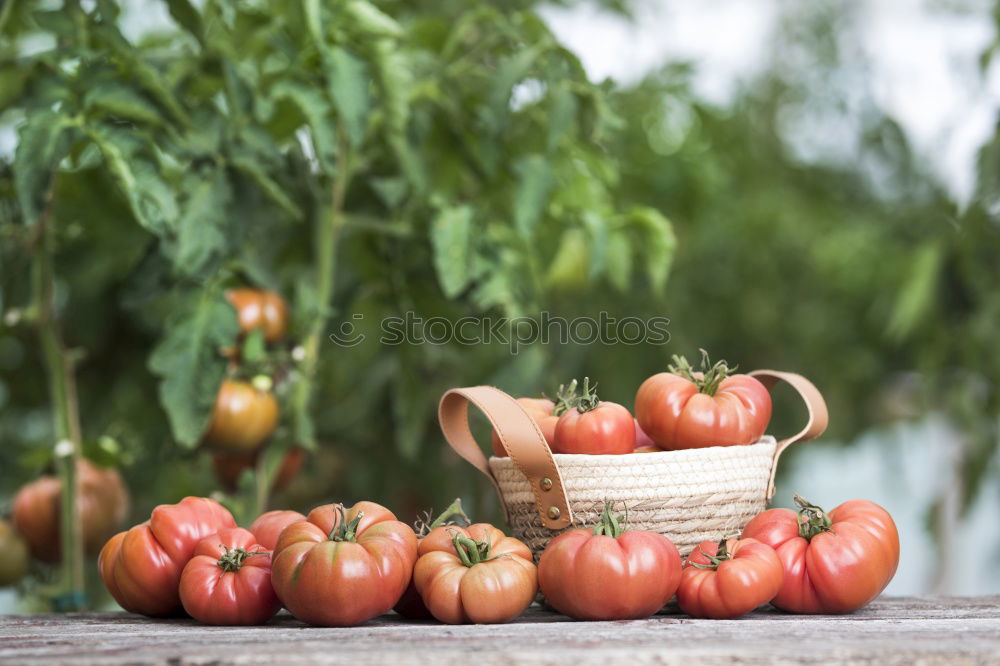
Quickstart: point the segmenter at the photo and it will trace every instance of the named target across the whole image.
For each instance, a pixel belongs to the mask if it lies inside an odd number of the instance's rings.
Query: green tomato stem
[[[814,537],[823,532],[831,531],[832,521],[827,513],[820,507],[813,504],[796,493],[793,495],[795,503],[800,507],[797,519],[799,535],[809,541]]]

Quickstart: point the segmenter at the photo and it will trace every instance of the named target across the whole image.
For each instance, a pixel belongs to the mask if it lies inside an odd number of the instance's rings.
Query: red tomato
[[[306,522],[292,523],[282,532],[274,552],[272,582],[279,599],[295,617],[311,624],[323,626],[353,626],[386,612],[398,601],[409,583],[416,557],[417,541],[413,529],[397,520],[388,509],[372,502],[359,502],[348,510],[341,504],[324,505],[311,510]]]
[[[635,430],[636,430],[635,443],[635,452],[653,452],[661,450],[655,443],[640,427],[637,420],[634,420]]]
[[[252,523],[248,529],[254,535],[256,542],[269,551],[273,551],[284,528],[293,523],[307,520],[305,516],[297,511],[285,510],[274,510],[263,513]]]
[[[635,423],[631,414],[625,407],[613,402],[600,401],[589,385],[589,380],[585,377],[584,386],[584,394],[572,402],[567,410],[557,421],[553,453],[576,454],[622,454],[634,452],[636,439]]]
[[[235,491],[240,477],[245,470],[255,466],[259,457],[261,450],[248,455],[233,455],[215,452],[212,456],[213,469],[216,478],[224,490],[231,492]],[[286,452],[271,484],[271,491],[276,492],[283,490],[295,477],[300,471],[305,459],[305,450],[299,447],[293,447]]]
[[[177,504],[156,506],[149,520],[111,538],[100,552],[98,566],[103,580],[110,593],[125,610],[153,617],[169,616],[182,610],[178,587],[183,568],[191,558],[200,540],[223,529],[237,526],[230,512],[215,501],[207,498],[187,497]]]
[[[467,527],[438,527],[422,541],[413,576],[414,584],[426,606],[436,619],[449,624],[472,623],[478,624],[507,622],[519,616],[532,602],[537,592],[537,574],[530,549],[517,539],[505,536],[503,532],[489,524],[481,523]]]
[[[755,517],[744,529],[743,536],[758,539],[774,548],[784,568],[784,583],[771,604],[783,610],[799,613],[846,613],[862,607],[876,597],[893,578],[899,561],[900,549],[898,533],[893,520],[887,511],[875,503],[865,500],[853,500],[842,503],[828,513],[796,495],[795,499],[801,508],[798,513],[788,509],[770,509]]]
[[[635,408],[638,424],[659,447],[669,450],[751,444],[762,438],[770,420],[772,407],[770,395],[762,383],[749,375],[733,374],[723,360],[711,366],[703,349],[702,372],[695,372],[684,358],[675,356],[669,372],[658,373],[645,380],[636,393]]]
[[[280,340],[284,335],[287,327],[288,317],[287,305],[282,297],[276,292],[249,288],[227,290],[226,297],[236,310],[241,330],[246,334],[258,328],[263,329],[265,341],[273,343]]]
[[[561,413],[555,415],[556,403],[546,398],[518,398],[517,401],[536,422],[550,448],[553,446],[555,437],[555,427]],[[497,457],[507,457],[507,453],[500,441],[497,433],[494,430],[491,434],[491,440],[493,455]]]
[[[253,454],[273,432],[278,422],[279,416],[278,402],[271,392],[259,389],[249,382],[225,379],[220,387],[209,425],[203,437],[205,443],[215,449],[232,453]]]
[[[673,596],[681,577],[681,561],[677,549],[665,536],[647,531],[625,530],[620,518],[613,516],[608,504],[598,525],[592,530],[577,529],[562,533],[551,541],[541,556],[538,566],[539,585],[548,602],[558,611],[573,618],[588,620],[613,620],[645,618],[659,611]]]
[[[703,542],[688,556],[677,593],[678,604],[682,611],[695,617],[726,619],[739,617],[770,601],[781,588],[783,574],[781,564],[772,548],[754,539],[724,539],[719,543]]]
[[[128,513],[129,496],[117,470],[98,467],[84,459],[79,459],[76,468],[77,493],[76,500],[86,554],[97,553],[107,539],[118,529]],[[53,476],[43,476],[19,489],[14,501],[13,522],[25,539],[34,558],[54,564],[60,560],[60,521],[61,481]]]
[[[280,606],[271,584],[271,555],[255,538],[250,531],[238,527],[225,529],[200,541],[191,560],[185,565],[180,578],[179,595],[185,611],[195,619],[206,624],[223,625],[255,625],[264,623],[276,614]]]

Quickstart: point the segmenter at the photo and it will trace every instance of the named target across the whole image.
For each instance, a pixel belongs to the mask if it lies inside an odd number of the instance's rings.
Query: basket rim
[[[592,454],[574,454],[552,453],[553,457],[557,462],[561,461],[567,464],[590,462],[598,462],[606,459],[626,463],[635,463],[638,459],[647,460],[654,458],[661,459],[665,457],[672,457],[679,460],[688,459],[698,459],[713,456],[724,451],[729,452],[744,450],[750,451],[758,447],[775,447],[777,443],[776,438],[770,435],[764,435],[758,441],[751,444],[743,445],[715,446],[676,450],[608,455]],[[500,462],[513,464],[512,459],[506,456],[501,457],[490,455],[489,463]]]

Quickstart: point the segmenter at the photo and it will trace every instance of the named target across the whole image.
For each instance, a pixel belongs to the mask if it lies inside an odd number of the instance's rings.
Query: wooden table
[[[1000,664],[1000,596],[955,598],[933,597],[884,598],[853,614],[844,616],[795,616],[768,609],[731,621],[696,620],[670,611],[647,620],[614,622],[577,622],[535,607],[513,624],[485,626],[448,626],[430,622],[413,624],[391,613],[355,629],[310,628],[284,613],[264,627],[235,628],[204,626],[190,620],[153,620],[125,613],[44,614],[0,616],[0,664],[325,664],[329,663],[446,664],[485,666],[495,664],[607,664],[611,663],[700,665],[869,663],[874,664]]]

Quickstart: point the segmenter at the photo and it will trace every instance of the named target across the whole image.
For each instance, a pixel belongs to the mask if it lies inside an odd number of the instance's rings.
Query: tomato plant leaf
[[[197,9],[187,0],[167,0],[167,4],[170,15],[180,26],[184,28],[196,38],[199,42],[203,42],[204,29],[201,16]]]
[[[296,220],[302,219],[303,213],[300,207],[286,195],[282,187],[270,177],[267,172],[257,161],[246,155],[236,155],[230,158],[230,164],[236,169],[242,172],[258,185],[263,192],[273,201],[288,213]]]
[[[629,221],[636,226],[640,233],[639,247],[644,259],[647,277],[656,294],[663,292],[672,264],[677,242],[670,221],[657,210],[649,207],[635,207],[629,213]]]
[[[215,170],[209,174],[193,176],[185,180],[188,196],[179,219],[177,231],[178,245],[174,261],[175,268],[183,275],[198,275],[212,259],[223,255],[228,248],[227,213],[231,206],[231,190],[225,174],[222,170]]]
[[[444,209],[434,219],[431,226],[431,242],[434,254],[434,265],[442,290],[447,297],[452,298],[458,295],[468,284],[470,276],[470,245],[473,211],[470,206],[463,205]]]
[[[135,89],[117,81],[104,81],[89,90],[84,97],[84,109],[92,113],[97,112],[105,112],[116,118],[132,120],[153,125],[162,125],[164,120],[158,108]]]
[[[349,141],[355,147],[361,144],[365,135],[369,113],[369,79],[364,62],[339,46],[324,51],[324,60],[328,77],[329,93],[344,124]]]
[[[632,250],[627,235],[616,229],[609,234],[606,251],[606,273],[609,281],[614,288],[623,293],[627,291],[632,279]]]
[[[402,29],[397,21],[369,2],[362,0],[353,0],[347,4],[346,11],[349,17],[353,19],[355,25],[368,35],[384,37],[399,37],[402,33]]]
[[[45,196],[50,186],[55,169],[68,148],[67,131],[71,125],[71,120],[64,115],[51,111],[44,111],[30,116],[26,123],[21,127],[18,135],[19,139],[13,162],[14,177],[18,200],[25,223],[34,224],[38,219],[43,209]]]
[[[541,215],[553,183],[553,176],[547,160],[543,155],[532,154],[520,159],[514,167],[518,177],[514,200],[514,222],[519,233],[526,238],[531,238],[536,224]]]
[[[282,80],[278,82],[271,91],[271,98],[276,99],[285,98],[295,104],[308,124],[318,161],[327,173],[333,173],[334,158],[336,151],[336,140],[330,115],[332,108],[326,98],[314,88],[295,81]]]

